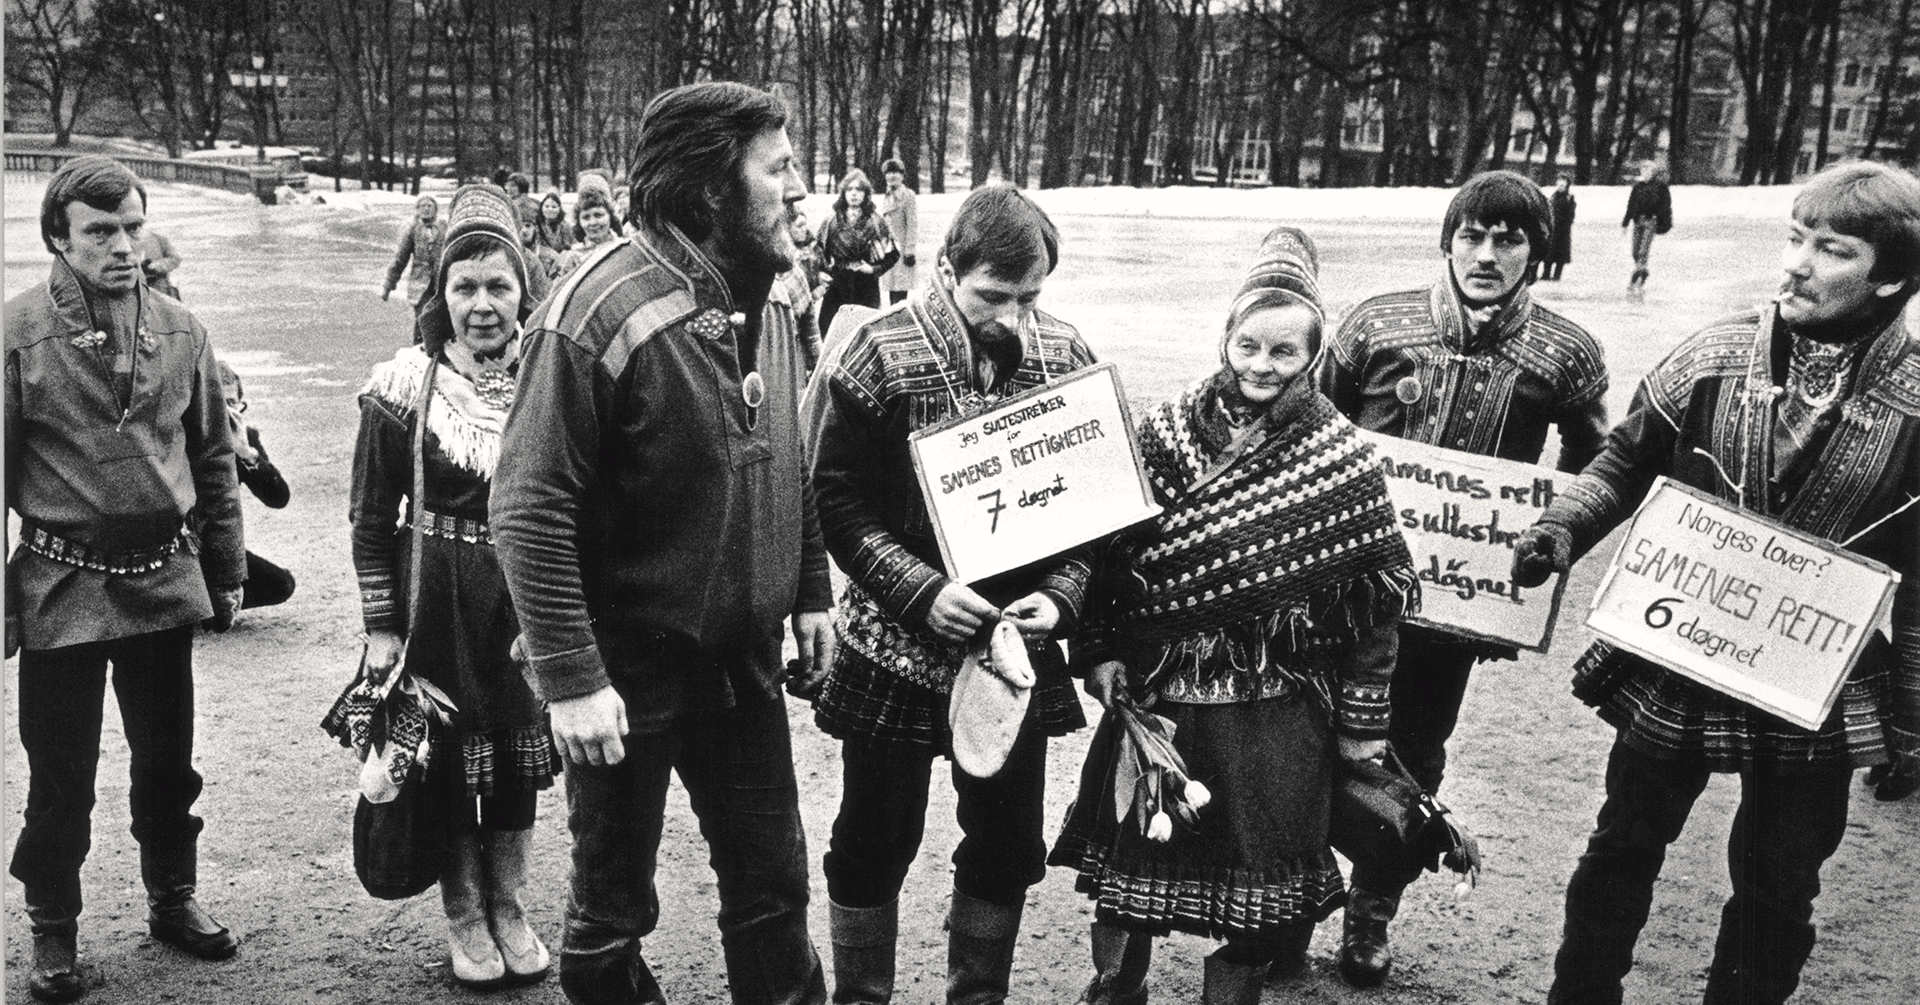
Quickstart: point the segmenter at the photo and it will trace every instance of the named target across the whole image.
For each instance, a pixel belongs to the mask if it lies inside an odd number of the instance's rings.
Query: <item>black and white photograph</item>
[[[1920,320],[1920,13],[1913,0],[4,0],[4,694],[0,999],[59,1003],[718,1005],[1916,1005],[1920,973]]]

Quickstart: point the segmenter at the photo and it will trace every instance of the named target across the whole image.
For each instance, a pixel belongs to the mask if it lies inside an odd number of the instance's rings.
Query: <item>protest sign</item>
[[[1742,701],[1808,729],[1819,729],[1871,631],[1888,616],[1899,576],[1884,565],[1847,552],[1829,542],[1729,505],[1703,492],[1662,477],[1635,514],[1593,600],[1587,626],[1615,644]]]
[[[1159,514],[1148,487],[1130,415],[1115,366],[1101,363],[1008,399],[987,410],[914,433],[908,443],[948,575],[968,584],[1048,557]]]
[[[1376,463],[1384,475],[1422,587],[1422,610],[1407,620],[1459,635],[1546,652],[1566,582],[1563,573],[1537,588],[1521,588],[1511,580],[1513,547],[1519,533],[1530,527],[1555,496],[1556,487],[1572,477],[1540,466],[1464,452],[1367,432],[1376,449]]]

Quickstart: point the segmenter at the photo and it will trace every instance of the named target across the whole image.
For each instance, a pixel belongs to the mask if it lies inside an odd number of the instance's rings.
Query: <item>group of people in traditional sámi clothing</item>
[[[558,196],[469,184],[446,207],[423,196],[382,289],[409,281],[414,343],[377,367],[361,393],[349,523],[367,636],[364,674],[405,670],[449,694],[459,709],[421,783],[456,809],[441,889],[454,980],[481,989],[558,976],[568,1000],[585,1005],[665,1001],[641,948],[661,913],[654,882],[669,774],[679,774],[711,851],[729,993],[741,1005],[894,1001],[901,897],[925,831],[934,763],[954,756],[955,679],[995,630],[1015,629],[1034,673],[1030,704],[989,776],[951,769],[961,838],[953,854],[944,996],[953,1005],[1007,1001],[1027,899],[1050,865],[1070,870],[1091,907],[1089,1005],[1147,1002],[1154,939],[1176,931],[1217,940],[1200,981],[1206,1005],[1253,1005],[1273,975],[1301,972],[1315,924],[1343,910],[1338,970],[1355,987],[1379,986],[1392,971],[1391,923],[1417,870],[1358,859],[1345,880],[1331,846],[1333,789],[1345,766],[1395,755],[1428,794],[1439,791],[1473,668],[1516,650],[1405,620],[1420,610],[1420,584],[1366,431],[1516,461],[1539,462],[1554,432],[1569,486],[1514,544],[1514,581],[1536,585],[1592,550],[1662,475],[1900,571],[1890,635],[1869,644],[1821,729],[1800,729],[1627,651],[1600,643],[1577,662],[1574,691],[1617,730],[1598,821],[1569,883],[1550,1002],[1618,1002],[1665,855],[1711,773],[1740,775],[1727,901],[1706,982],[1707,1003],[1784,1002],[1813,948],[1819,870],[1844,837],[1855,768],[1888,800],[1920,788],[1920,514],[1920,349],[1900,318],[1920,279],[1920,180],[1881,165],[1845,165],[1818,173],[1796,198],[1778,299],[1689,336],[1641,381],[1625,419],[1609,427],[1600,342],[1528,290],[1570,213],[1516,173],[1485,172],[1457,190],[1440,225],[1434,281],[1327,315],[1319,246],[1303,228],[1275,226],[1256,249],[1216,340],[1217,365],[1141,413],[1136,439],[1157,518],[984,581],[951,578],[907,449],[910,438],[1096,364],[1088,339],[1037,302],[1069,247],[1040,205],[1011,185],[981,187],[959,204],[924,277],[913,270],[918,208],[891,160],[884,208],[861,172],[847,176],[810,262],[795,215],[804,191],[777,97],[739,84],[707,83],[669,90],[647,106],[629,185],[583,184],[570,226]],[[145,191],[127,169],[96,157],[54,178],[41,217],[53,274],[7,306],[7,494],[25,539],[8,576],[8,653],[19,647],[21,722],[32,782],[13,866],[33,926],[32,994],[61,1002],[84,993],[74,951],[93,774],[70,767],[97,734],[106,671],[153,728],[133,729],[135,824],[155,935],[199,957],[226,958],[239,942],[194,899],[190,677],[193,626],[230,624],[242,569],[232,430],[202,405],[220,392],[206,333],[183,307],[123,271],[144,219]],[[1123,715],[1164,716],[1201,806],[1195,822],[1159,834],[1115,817],[1112,788]],[[842,795],[824,856],[831,966],[806,929],[809,866],[785,707],[788,694],[811,702],[817,726],[840,742]],[[573,840],[564,933],[553,953],[528,924],[524,893],[538,791],[565,782]],[[1073,805],[1054,831],[1043,817],[1049,740],[1086,726],[1074,679],[1104,709]],[[107,433],[131,420],[158,452],[129,467]],[[818,332],[847,303],[876,308],[820,347]],[[344,695],[325,725],[350,744],[357,707]]]

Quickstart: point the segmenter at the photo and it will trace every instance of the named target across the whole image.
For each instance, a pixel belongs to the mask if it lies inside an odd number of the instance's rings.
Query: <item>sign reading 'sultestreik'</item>
[[[1376,447],[1376,462],[1384,475],[1422,587],[1422,612],[1408,620],[1459,635],[1546,652],[1566,581],[1560,573],[1538,588],[1521,588],[1511,580],[1512,555],[1518,534],[1531,526],[1555,496],[1557,483],[1571,477],[1544,467],[1414,442],[1380,434],[1366,433]]]
[[[1659,479],[1628,525],[1624,539],[1594,597],[1587,626],[1615,644],[1806,729],[1819,729],[1872,630],[1888,616],[1900,576],[1885,566],[1845,551],[1828,542],[1728,505],[1707,494],[1663,477]]]
[[[991,409],[914,433],[908,444],[949,577],[968,584],[1040,560],[1159,514],[1149,489],[1117,371],[1112,364],[1098,364],[1000,402]]]

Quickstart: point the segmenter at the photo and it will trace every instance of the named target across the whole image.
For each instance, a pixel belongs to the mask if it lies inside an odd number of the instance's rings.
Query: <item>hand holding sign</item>
[[[1558,524],[1539,523],[1523,532],[1515,543],[1511,578],[1520,587],[1533,588],[1543,585],[1555,574],[1567,574],[1572,564],[1572,533]]]

